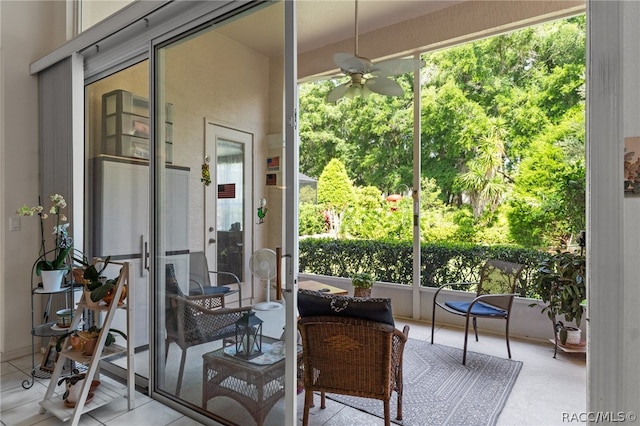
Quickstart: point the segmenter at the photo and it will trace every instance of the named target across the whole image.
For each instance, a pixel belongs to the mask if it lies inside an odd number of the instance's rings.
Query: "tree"
[[[519,243],[536,247],[566,244],[584,220],[584,182],[580,182],[584,161],[586,24],[585,15],[531,27],[424,55],[426,65],[422,71],[421,106],[421,178],[428,178],[436,184],[444,208],[434,210],[443,228],[433,223],[423,231],[424,238],[500,238],[507,217],[511,237]],[[340,159],[353,183],[359,187],[376,187],[382,194],[393,192],[401,185],[411,185],[413,181],[413,144],[412,73],[395,77],[404,90],[404,96],[388,97],[378,95],[342,100],[336,104],[325,103],[325,96],[336,82],[318,82],[301,86],[300,111],[301,172],[316,178],[333,158]],[[349,223],[348,234],[363,232],[354,228],[355,220]],[[370,224],[367,232],[377,233],[376,228]],[[387,231],[395,228],[385,222]],[[396,236],[405,235],[397,229]]]
[[[336,238],[340,230],[341,220],[345,210],[352,202],[354,194],[354,188],[348,176],[344,165],[339,159],[332,159],[323,170],[318,181],[318,203],[324,205],[329,218],[330,231]]]

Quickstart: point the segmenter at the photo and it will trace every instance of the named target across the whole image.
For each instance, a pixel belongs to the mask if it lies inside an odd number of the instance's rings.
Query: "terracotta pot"
[[[73,279],[74,283],[79,284],[83,283],[84,281],[84,268],[73,268]]]
[[[84,341],[83,350],[82,354],[86,356],[91,356],[94,354],[96,347],[97,342],[98,338],[93,338],[91,339],[83,339]]]
[[[113,289],[109,291],[105,297],[103,299],[107,305],[109,307],[111,303],[115,294],[116,288],[114,287]],[[119,304],[122,304],[126,297],[127,291],[127,286],[125,285],[122,290],[119,302]]]
[[[355,287],[354,290],[354,297],[371,297],[371,288],[367,288]]]
[[[76,335],[72,335],[69,339],[71,346],[73,351],[79,352],[83,350],[83,346],[84,342],[83,341],[80,337]]]

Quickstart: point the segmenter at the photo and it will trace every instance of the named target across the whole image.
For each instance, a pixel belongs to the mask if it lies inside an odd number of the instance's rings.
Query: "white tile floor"
[[[586,411],[586,372],[584,355],[559,354],[557,359],[553,359],[553,348],[551,344],[512,339],[512,354],[514,359],[523,361],[523,367],[507,403],[498,421],[498,425],[562,425],[563,413],[578,413]],[[33,425],[44,426],[65,424],[48,413],[39,414],[39,403],[45,393],[48,380],[38,380],[30,390],[22,389],[21,382],[30,375],[31,357],[1,362],[0,393],[0,423],[5,426],[22,425]],[[136,409],[127,412],[125,400],[114,402],[86,414],[81,419],[80,425],[175,426],[198,425],[201,424],[164,405],[140,393],[136,393]],[[326,410],[320,410],[318,406],[311,411],[310,424],[314,426],[367,425],[379,425],[383,423],[380,419],[328,400]],[[480,343],[470,339],[470,350],[506,358],[504,337],[480,334]],[[463,335],[460,329],[438,328],[436,334],[436,343],[462,348]],[[399,320],[396,327],[400,328],[406,323],[411,326],[410,338],[428,340],[430,336],[430,324]],[[303,398],[301,394],[298,400],[298,418],[301,418]],[[266,418],[282,418],[274,412]],[[283,410],[279,403],[273,410]]]

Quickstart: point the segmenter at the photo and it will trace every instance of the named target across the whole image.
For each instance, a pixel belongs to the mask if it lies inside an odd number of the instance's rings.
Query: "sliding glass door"
[[[285,400],[285,394],[294,395],[295,377],[285,373],[296,360],[279,347],[285,324],[295,327],[292,312],[283,300],[276,300],[272,310],[256,310],[253,306],[266,300],[271,285],[276,286],[276,278],[267,283],[251,269],[252,255],[260,249],[285,248],[282,228],[286,215],[283,207],[286,194],[284,186],[266,185],[267,158],[283,157],[282,144],[275,148],[267,142],[284,134],[285,54],[284,2],[269,2],[256,5],[223,21],[173,33],[155,41],[151,56],[152,81],[151,100],[155,110],[151,122],[153,146],[150,153],[152,161],[152,271],[154,286],[154,350],[153,391],[214,419],[235,424],[285,424],[285,410],[293,411],[294,397]],[[269,215],[259,218],[256,213],[263,203],[269,199]]]

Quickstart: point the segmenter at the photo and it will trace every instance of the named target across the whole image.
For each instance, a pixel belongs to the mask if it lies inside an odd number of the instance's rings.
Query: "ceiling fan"
[[[351,98],[358,96],[366,97],[372,92],[389,96],[399,96],[403,95],[403,90],[399,84],[388,77],[413,71],[417,62],[421,66],[425,65],[422,60],[412,58],[387,60],[375,64],[369,59],[358,55],[358,0],[355,0],[355,46],[353,54],[341,52],[334,54],[333,59],[336,65],[341,69],[342,73],[349,77],[348,81],[339,85],[331,90],[327,96],[327,102],[334,103],[342,97]]]

